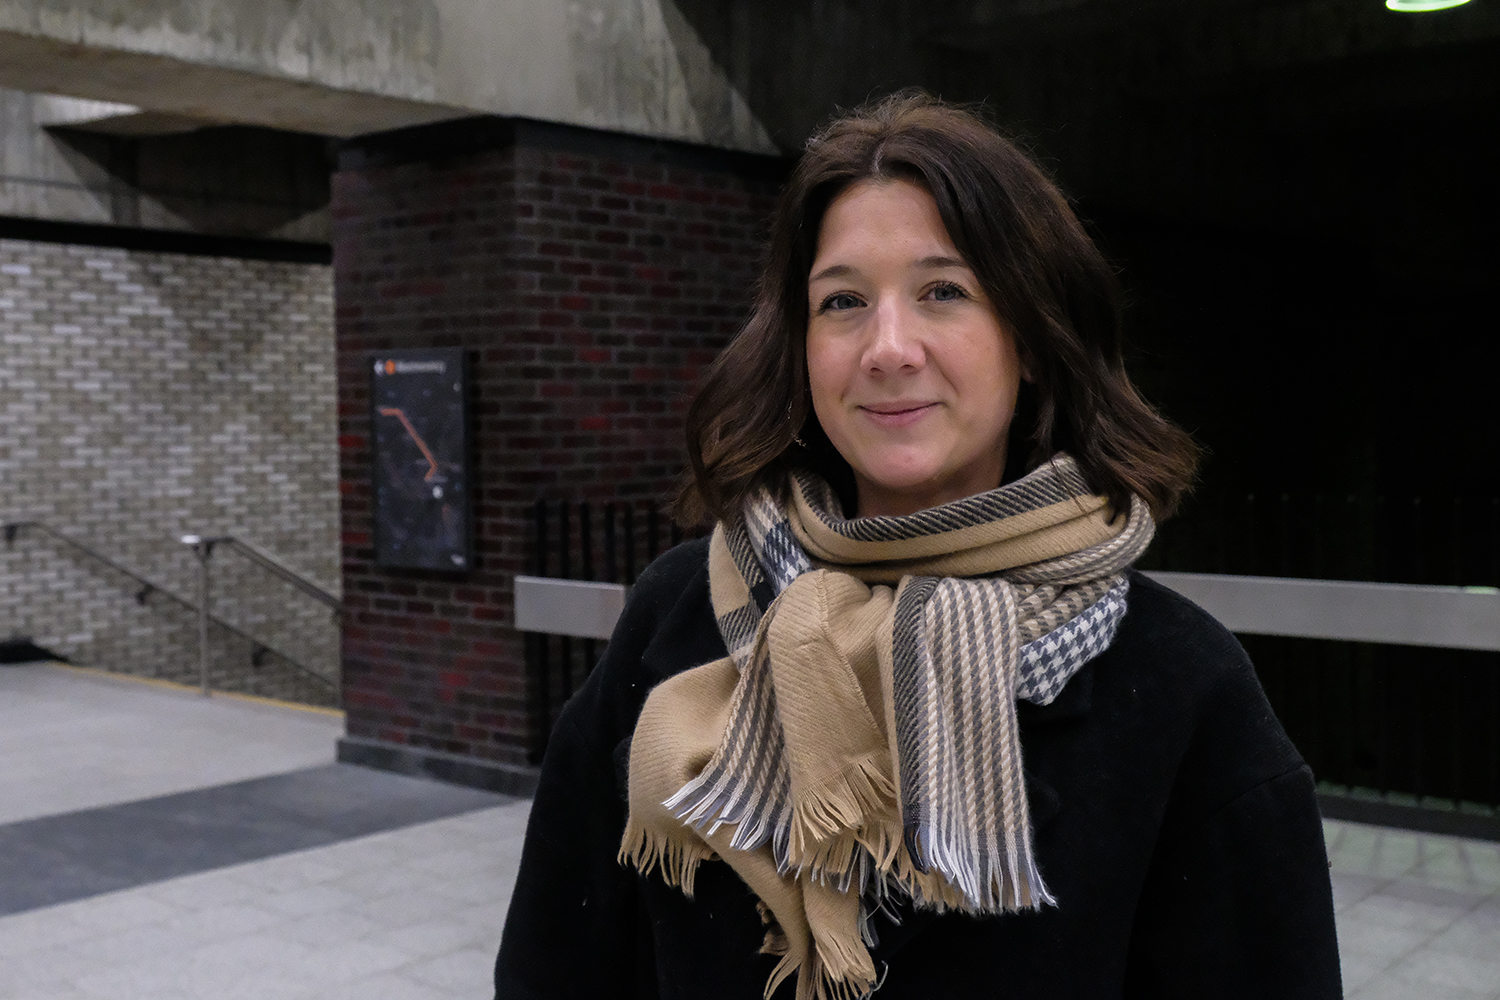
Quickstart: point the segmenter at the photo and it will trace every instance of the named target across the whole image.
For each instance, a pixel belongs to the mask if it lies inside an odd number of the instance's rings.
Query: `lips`
[[[903,400],[862,405],[857,408],[872,422],[878,426],[892,428],[907,426],[918,421],[939,405],[934,402],[907,401]]]

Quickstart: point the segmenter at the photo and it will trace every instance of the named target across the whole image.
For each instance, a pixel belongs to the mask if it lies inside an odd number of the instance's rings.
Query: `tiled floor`
[[[519,854],[528,803],[522,802],[0,918],[0,996],[8,1000],[313,1000],[453,1000],[491,996],[490,975]]]
[[[182,850],[191,840],[190,820],[204,837],[203,863],[234,855],[262,858],[0,917],[0,1000],[195,1000],[359,997],[363,1000],[487,997],[492,964],[518,859],[528,803],[334,763],[334,741],[343,729],[339,715],[227,697],[204,699],[190,691],[60,666],[0,667],[0,844],[11,848],[0,860],[0,877],[22,848],[37,857],[31,867],[57,863],[59,879],[36,878],[43,891],[76,895],[76,884],[122,874],[123,850],[104,834],[113,815],[152,821]],[[143,850],[129,878],[174,859]],[[37,854],[59,829],[74,850]],[[262,814],[235,831],[226,822],[258,804]],[[327,846],[287,850],[307,835]],[[13,875],[0,889],[0,904],[21,880]]]
[[[327,765],[166,796],[0,825],[0,915],[20,912],[329,844],[516,801],[492,793],[340,764]]]
[[[516,869],[528,803],[513,802],[0,917],[0,1000],[336,1000],[471,1000],[490,996],[490,970]],[[0,668],[0,823],[278,775],[292,787],[329,779],[338,718],[228,699],[213,699],[53,667]],[[1500,845],[1329,821],[1325,825],[1332,863],[1347,995],[1356,1000],[1500,1000]]]
[[[1,823],[159,796],[333,762],[334,742],[343,730],[342,715],[324,710],[292,710],[247,699],[227,697],[202,698],[182,689],[60,666],[0,666],[0,819]]]
[[[1356,1000],[1471,1000],[1500,997],[1500,844],[1328,821],[1324,823],[1333,871],[1345,992]]]

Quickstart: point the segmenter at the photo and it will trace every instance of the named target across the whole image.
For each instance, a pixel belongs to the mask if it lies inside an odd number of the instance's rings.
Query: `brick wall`
[[[0,544],[0,640],[25,636],[78,664],[193,681],[199,669],[196,616],[167,595],[196,599],[196,564],[179,539],[184,533],[237,535],[259,545],[338,593],[337,512],[331,272],[329,267],[0,239],[0,521],[36,520],[77,539],[153,582],[153,591],[33,530]],[[226,553],[214,558],[214,612],[268,646],[334,678],[338,667],[338,631],[327,610]],[[214,628],[214,684],[279,697],[331,701],[331,688],[308,683],[275,653],[252,657],[253,645]]]
[[[682,465],[681,421],[692,386],[744,317],[761,233],[782,168],[778,162],[553,126],[486,120],[407,133],[346,149],[333,184],[344,571],[347,611],[343,637],[345,699],[350,737],[408,749],[522,766],[533,735],[521,636],[511,627],[512,577],[527,557],[531,506],[536,500],[663,497]],[[369,471],[368,359],[379,349],[452,346],[470,350],[475,474],[475,567],[466,574],[382,570],[372,564]]]

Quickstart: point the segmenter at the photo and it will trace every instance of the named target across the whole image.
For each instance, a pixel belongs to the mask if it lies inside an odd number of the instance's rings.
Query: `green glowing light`
[[[1402,12],[1422,12],[1440,10],[1458,6],[1470,1],[1468,0],[1386,0],[1386,7],[1391,10]]]

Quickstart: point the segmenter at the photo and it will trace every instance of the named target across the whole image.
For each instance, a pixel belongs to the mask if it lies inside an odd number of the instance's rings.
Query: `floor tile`
[[[1343,910],[1374,893],[1381,887],[1389,883],[1390,879],[1346,873],[1332,872],[1331,879],[1336,910]]]
[[[407,975],[457,996],[483,996],[486,991],[493,994],[494,949],[481,949],[475,948],[450,953],[412,966],[402,971]]]
[[[1392,926],[1387,924],[1355,919],[1342,919],[1338,926],[1340,953],[1358,953],[1388,963],[1433,940],[1437,933],[1431,930]]]
[[[1438,987],[1485,995],[1500,991],[1500,978],[1496,978],[1497,967],[1493,957],[1483,958],[1443,953],[1425,949],[1402,958],[1386,971],[1387,976],[1419,985],[1424,994],[1429,987]]]
[[[0,770],[0,824],[143,799],[332,763],[343,722],[338,715],[222,697],[204,698],[194,693],[152,686],[130,678],[43,664],[0,669],[0,757],[10,765]]]
[[[398,973],[384,973],[379,975],[331,985],[321,990],[317,995],[317,1000],[456,1000],[455,994],[450,991],[441,990]],[[493,988],[478,994],[470,994],[471,1000],[484,1000],[493,994]]]

